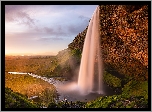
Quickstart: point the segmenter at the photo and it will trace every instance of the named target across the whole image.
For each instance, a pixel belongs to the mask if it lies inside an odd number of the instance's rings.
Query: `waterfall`
[[[79,89],[82,94],[88,94],[95,91],[101,94],[102,86],[102,68],[103,70],[102,66],[102,62],[100,44],[100,39],[99,22],[99,7],[97,7],[89,23],[88,29],[86,35],[84,43],[82,55],[80,67],[78,79],[78,85]]]

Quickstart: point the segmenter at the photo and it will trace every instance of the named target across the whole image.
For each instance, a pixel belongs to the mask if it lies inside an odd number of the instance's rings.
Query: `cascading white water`
[[[80,67],[78,79],[78,85],[79,89],[82,94],[87,94],[94,91],[99,92],[97,93],[101,94],[102,84],[102,65],[100,44],[100,40],[99,23],[99,7],[97,7],[93,15],[91,20],[90,21],[86,35],[84,43],[82,55]],[[96,87],[98,86],[98,90]],[[94,90],[95,87],[96,89]]]

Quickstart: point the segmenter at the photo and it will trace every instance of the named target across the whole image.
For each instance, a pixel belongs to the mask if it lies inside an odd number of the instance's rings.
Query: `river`
[[[103,84],[103,88],[104,92],[103,90],[101,94],[99,94],[97,93],[92,91],[92,92],[86,95],[84,95],[80,94],[79,90],[78,89],[77,82],[71,81],[62,81],[56,80],[53,78],[49,78],[40,76],[32,73],[18,72],[7,72],[10,74],[26,74],[31,76],[35,78],[39,78],[49,83],[54,85],[55,86],[57,91],[59,95],[58,99],[55,100],[58,101],[66,100],[71,101],[84,101],[84,102],[96,99],[98,97],[106,95],[111,95],[116,94],[105,84]]]

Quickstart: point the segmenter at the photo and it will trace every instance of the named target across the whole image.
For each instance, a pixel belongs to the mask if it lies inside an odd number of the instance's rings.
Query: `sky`
[[[78,33],[82,32],[88,25],[91,18],[97,6],[98,5],[6,5],[5,8],[5,54],[8,55],[56,55],[58,52],[67,48],[69,43],[71,43]]]

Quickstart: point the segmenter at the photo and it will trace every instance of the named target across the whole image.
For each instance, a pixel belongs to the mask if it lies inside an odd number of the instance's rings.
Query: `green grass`
[[[140,96],[136,96],[132,97],[131,96],[127,98],[122,96],[123,95],[115,95],[111,96],[104,96],[97,99],[93,101],[89,102],[87,102],[87,105],[86,103],[85,108],[147,108],[148,106],[148,99],[146,99],[142,96],[138,97]]]
[[[122,92],[123,90],[122,94],[124,97],[137,96],[142,96],[146,99],[148,99],[148,81],[142,81],[144,82],[140,81],[138,81],[132,80],[128,82],[124,87],[123,89],[122,87]]]
[[[9,88],[5,88],[5,108],[39,108],[38,105],[34,104],[32,101],[27,99],[27,97],[19,93],[14,92]]]
[[[33,77],[28,75],[12,74],[7,74],[6,72],[5,77],[5,87],[11,88],[14,92],[17,92],[27,96],[28,97],[37,96],[41,99],[39,101],[43,103],[44,105],[48,105],[49,102],[54,102],[54,98],[58,97],[57,96],[57,92],[55,86],[44,81],[40,79],[34,78]]]

